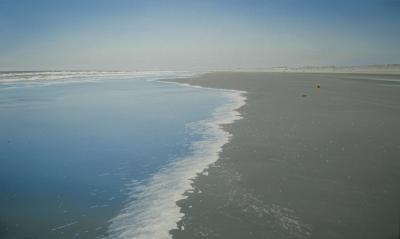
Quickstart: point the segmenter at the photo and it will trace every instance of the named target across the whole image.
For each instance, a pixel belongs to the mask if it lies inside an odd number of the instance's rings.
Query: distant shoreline
[[[153,69],[141,70],[137,69],[127,70],[126,69],[122,70],[98,70],[94,69],[90,70],[74,69],[46,70],[0,70],[0,73],[30,73],[53,72],[79,72],[83,73],[88,72],[98,72],[119,73],[123,72],[127,73],[138,72],[198,72],[202,73],[213,72],[265,72],[294,73],[324,73],[353,74],[371,74],[400,75],[400,64],[382,64],[378,65],[369,65],[347,66],[301,66],[297,67],[289,66],[265,67],[230,67],[224,68],[204,69],[177,69],[173,70],[169,69]]]
[[[270,67],[262,68],[264,67],[254,68],[237,68],[232,70],[226,69],[216,70],[212,72],[262,72],[271,73],[275,72],[280,73],[313,73],[336,74],[373,74],[396,75],[400,75],[400,64],[387,64],[385,65],[372,65],[350,66],[313,66],[291,67],[286,66],[278,67]]]

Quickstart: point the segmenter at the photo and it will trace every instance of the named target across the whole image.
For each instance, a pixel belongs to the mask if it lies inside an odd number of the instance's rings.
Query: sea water
[[[188,72],[1,72],[0,77],[0,238],[169,238],[168,231],[174,228],[181,215],[175,202],[183,198],[184,191],[190,189],[190,180],[216,160],[223,145],[228,142],[230,135],[221,129],[220,124],[230,123],[240,117],[236,111],[245,101],[240,92],[200,88],[162,82],[157,80],[189,76]]]

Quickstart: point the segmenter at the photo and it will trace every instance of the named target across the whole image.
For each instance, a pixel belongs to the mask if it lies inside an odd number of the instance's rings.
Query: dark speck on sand
[[[259,73],[221,72],[206,74],[190,79],[182,79],[177,81],[209,87],[242,90],[247,91],[247,104],[240,109],[243,119],[225,127],[233,136],[231,142],[225,145],[218,161],[207,169],[208,173],[200,175],[193,182],[194,190],[187,192],[188,198],[178,202],[184,215],[176,230],[171,231],[174,239],[207,238],[265,238],[278,239],[282,238],[351,239],[399,238],[400,136],[400,75],[289,73]]]

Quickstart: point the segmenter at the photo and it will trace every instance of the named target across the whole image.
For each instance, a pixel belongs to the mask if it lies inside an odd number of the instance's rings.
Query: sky
[[[303,66],[387,64],[400,63],[400,0],[266,0],[262,1],[252,0],[129,0],[0,0],[0,70],[198,70],[271,67],[280,66]]]

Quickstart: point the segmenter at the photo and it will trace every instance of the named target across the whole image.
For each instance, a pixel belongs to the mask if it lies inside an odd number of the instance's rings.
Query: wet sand
[[[185,216],[178,224],[181,229],[171,231],[174,239],[189,238],[270,238],[274,239],[285,238],[363,238],[398,238],[399,227],[400,149],[400,75],[288,73],[236,73],[222,72],[202,75],[191,79],[177,81],[214,88],[234,89],[247,91],[247,104],[239,110],[245,118],[225,127],[233,136],[231,142],[225,145],[218,161],[204,173],[193,180],[194,192],[186,192],[188,199],[177,202]]]

